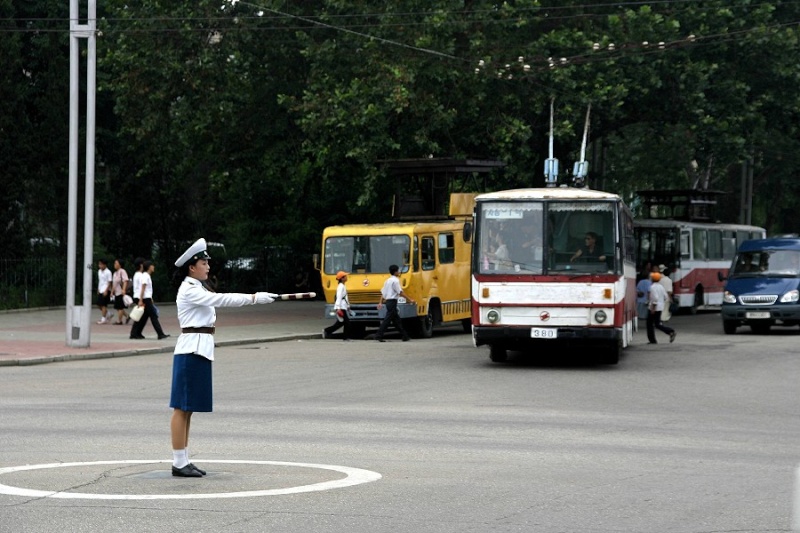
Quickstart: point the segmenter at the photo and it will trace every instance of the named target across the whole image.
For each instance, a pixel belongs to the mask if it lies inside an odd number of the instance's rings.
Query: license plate
[[[557,338],[557,329],[553,328],[531,328],[531,332],[530,337],[536,339],[553,339]]]
[[[771,318],[771,316],[770,312],[766,311],[761,311],[763,312],[746,312],[746,318],[749,319],[767,319]]]

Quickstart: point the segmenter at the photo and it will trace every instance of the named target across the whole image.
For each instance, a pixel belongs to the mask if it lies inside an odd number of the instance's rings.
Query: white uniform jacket
[[[339,283],[337,290],[336,297],[334,305],[334,309],[337,310],[349,311],[349,301],[348,297],[347,290],[344,283]]]
[[[200,281],[190,277],[186,277],[179,288],[176,300],[178,319],[181,328],[214,327],[216,318],[215,306],[224,307],[239,307],[253,304],[253,298],[251,294],[229,293],[217,293],[206,290]],[[205,333],[182,333],[177,340],[174,354],[187,354],[191,353],[200,355],[212,361],[214,360],[214,335]]]

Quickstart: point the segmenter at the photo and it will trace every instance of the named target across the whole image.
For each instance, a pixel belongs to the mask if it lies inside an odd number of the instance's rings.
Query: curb
[[[48,356],[26,359],[20,359],[0,360],[0,367],[9,366],[29,366],[48,363],[126,357],[142,355],[148,355],[173,352],[174,347],[167,347],[152,348],[83,354],[69,354],[54,356]],[[216,342],[215,347],[235,346],[240,345],[321,338],[320,333],[307,333],[305,334],[296,334],[277,337],[241,339]]]

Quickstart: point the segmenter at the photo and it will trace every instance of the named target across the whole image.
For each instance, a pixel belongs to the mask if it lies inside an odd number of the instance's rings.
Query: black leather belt
[[[215,331],[215,327],[190,327],[181,329],[182,333],[204,333],[214,335]]]

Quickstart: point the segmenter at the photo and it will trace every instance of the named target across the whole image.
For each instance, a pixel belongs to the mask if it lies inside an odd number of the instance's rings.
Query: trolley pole
[[[95,157],[95,107],[96,85],[96,0],[88,0],[88,6],[86,24],[81,24],[78,0],[70,0],[70,88],[69,157],[68,220],[66,314],[66,345],[72,347],[89,347],[93,301],[93,252]],[[84,243],[82,270],[83,278],[83,305],[75,305],[77,269],[76,265],[78,208],[78,164],[80,76],[80,39],[87,39],[86,121],[84,235]]]

